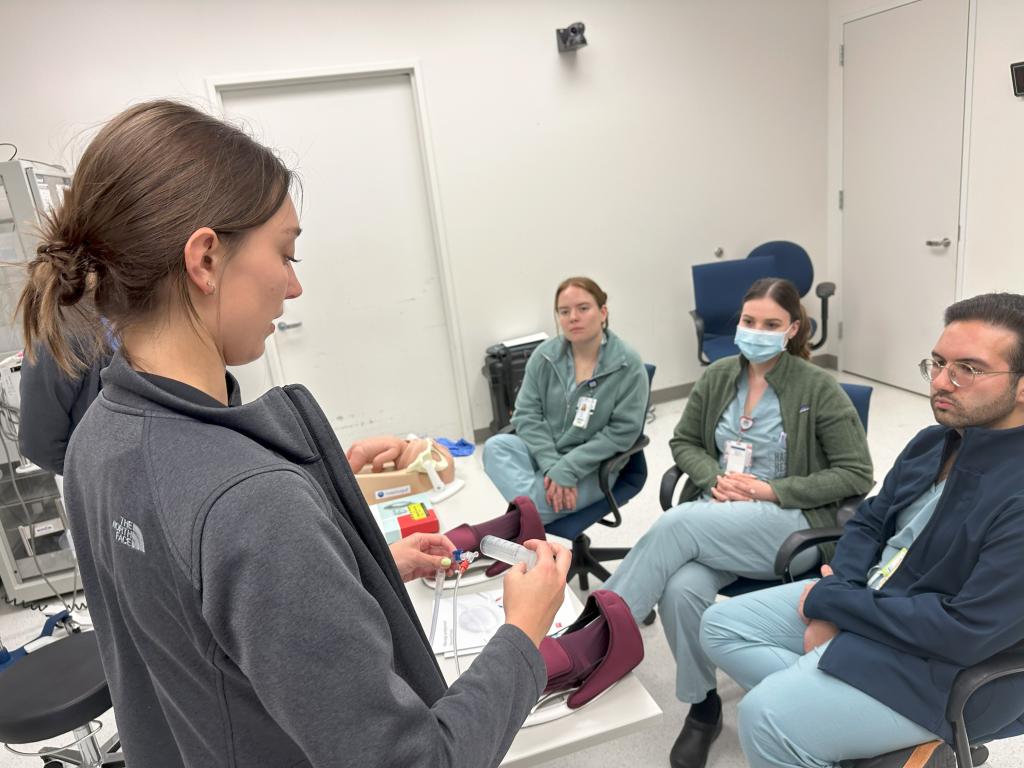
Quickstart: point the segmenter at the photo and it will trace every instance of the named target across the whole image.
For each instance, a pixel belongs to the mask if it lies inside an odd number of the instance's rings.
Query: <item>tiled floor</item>
[[[629,765],[633,768],[662,768],[668,765],[667,755],[687,709],[674,698],[674,663],[660,628],[660,621],[641,629],[645,644],[645,659],[636,672],[665,713],[661,723],[647,730],[545,764],[562,768],[597,768]],[[629,546],[661,513],[657,499],[659,475],[672,463],[667,443],[685,401],[675,401],[657,406],[656,420],[646,428],[652,444],[645,454],[652,474],[643,492],[624,509],[623,525],[615,529],[595,527],[592,536],[596,545]],[[906,442],[918,429],[932,422],[926,398],[875,384],[869,428],[869,441],[876,469],[876,478],[880,480]],[[484,476],[477,455],[459,461],[459,475],[467,480],[467,487],[437,509],[444,522],[459,520],[460,510],[479,505],[499,510],[503,507],[500,497]],[[736,705],[744,692],[731,681],[721,675],[718,687],[725,703],[725,728],[710,756],[707,768],[741,768],[747,765],[739,747],[736,731]],[[37,634],[42,623],[40,613],[0,606],[0,635],[9,647],[16,647]],[[1024,766],[1024,737],[992,744],[989,765],[1004,768]],[[36,765],[40,762],[0,752],[0,768]],[[855,377],[842,376],[843,380],[858,381]]]

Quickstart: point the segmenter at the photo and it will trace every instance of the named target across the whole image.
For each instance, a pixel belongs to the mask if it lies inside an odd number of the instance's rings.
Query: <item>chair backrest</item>
[[[774,257],[767,256],[763,258],[724,261],[693,265],[692,272],[695,306],[698,315],[703,319],[705,333],[715,335],[734,334],[737,325],[743,297],[752,284],[760,278],[775,276],[778,271]]]
[[[652,396],[651,392],[653,385],[653,380],[656,370],[656,365],[649,363],[643,363],[648,377],[649,389],[649,395],[647,404],[648,410],[650,407],[650,401]]]
[[[767,242],[754,248],[748,255],[747,259],[753,259],[774,258],[774,270],[771,276],[782,277],[791,281],[797,288],[800,296],[806,295],[812,286],[814,279],[813,265],[807,252],[803,247],[790,241],[779,240]]]
[[[870,405],[870,401],[873,390],[871,386],[848,383],[841,383],[840,385],[852,402],[856,410],[866,433],[868,428],[868,417]]]
[[[642,490],[648,474],[648,470],[643,450],[631,455],[629,460],[620,472],[612,492],[620,502],[625,499],[631,498]],[[651,397],[650,393],[656,368],[655,364],[645,363],[644,365],[648,376],[649,388],[647,407],[649,411]],[[641,437],[644,433],[644,428],[641,429]]]
[[[613,489],[613,494],[621,503],[635,495],[643,488],[648,474],[648,470],[643,451],[639,451],[631,456],[619,474]],[[650,393],[656,368],[655,364],[645,363],[645,369],[648,375],[649,393],[647,407],[649,411],[651,397]],[[642,426],[641,437],[645,433]]]

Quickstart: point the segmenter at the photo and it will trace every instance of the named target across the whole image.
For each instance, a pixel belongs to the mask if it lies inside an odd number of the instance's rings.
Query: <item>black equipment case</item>
[[[510,346],[500,343],[487,348],[482,372],[488,378],[493,413],[494,417],[489,425],[492,432],[496,432],[509,424],[515,405],[515,401],[523,380],[528,359],[533,352],[545,339],[540,339]]]

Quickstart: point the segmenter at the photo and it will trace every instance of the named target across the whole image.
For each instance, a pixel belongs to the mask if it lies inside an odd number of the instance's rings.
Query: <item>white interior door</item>
[[[299,171],[302,191],[297,202],[303,233],[297,242],[297,273],[304,289],[302,297],[288,302],[266,358],[239,370],[245,399],[256,396],[272,383],[302,383],[312,391],[330,419],[343,445],[372,434],[412,432],[452,437],[461,433],[453,366],[411,82],[407,74],[229,89],[221,94],[226,116],[247,124],[259,140],[280,151],[285,162]]]
[[[920,0],[844,24],[843,123],[843,369],[916,392],[928,389],[916,371],[916,363],[929,353],[940,332],[943,309],[955,300],[969,0]]]

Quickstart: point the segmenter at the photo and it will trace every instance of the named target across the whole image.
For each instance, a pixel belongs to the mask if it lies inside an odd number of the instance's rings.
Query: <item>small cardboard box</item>
[[[374,473],[367,468],[354,476],[367,503],[371,505],[378,503],[432,490],[431,482],[428,476],[424,473],[413,471],[389,471]]]
[[[440,523],[426,493],[401,498],[397,501],[389,501],[371,505],[370,509],[389,544],[417,532],[436,533],[440,531]]]

